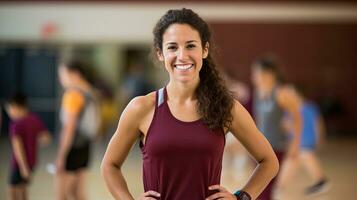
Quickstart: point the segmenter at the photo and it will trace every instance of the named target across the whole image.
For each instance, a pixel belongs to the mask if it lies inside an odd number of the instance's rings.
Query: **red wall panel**
[[[357,93],[357,78],[354,77],[357,73],[357,60],[355,56],[357,52],[357,24],[263,24],[227,22],[228,23],[216,22],[211,22],[218,53],[217,58],[222,67],[235,78],[239,79],[250,84],[250,66],[254,59],[268,52],[275,53],[279,58],[282,64],[282,70],[285,76],[288,81],[302,85],[307,88],[308,96],[321,104],[325,101],[328,96],[332,96],[340,102],[344,112],[335,117],[331,115],[328,120],[331,131],[344,132],[352,132],[357,130],[357,105],[356,101]]]

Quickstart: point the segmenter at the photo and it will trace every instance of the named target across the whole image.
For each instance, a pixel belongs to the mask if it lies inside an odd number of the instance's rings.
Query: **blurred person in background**
[[[232,93],[236,100],[237,100],[245,107],[247,107],[251,98],[251,92],[247,84],[239,80],[231,78],[226,77],[225,80],[227,87],[229,90]]]
[[[96,76],[96,81],[94,87],[95,87],[98,98],[100,114],[100,125],[97,137],[97,139],[102,140],[106,139],[110,133],[110,137],[115,130],[120,108],[119,107],[119,102],[117,98],[115,96],[113,92],[114,90],[108,85],[104,79],[97,77]]]
[[[132,61],[132,63],[128,66],[128,70],[127,73],[124,78],[123,83],[121,86],[120,91],[121,97],[123,104],[123,105],[127,105],[130,100],[135,97],[144,95],[150,92],[154,89],[154,87],[147,78],[147,76],[145,73],[145,66],[140,61],[136,61],[136,62]]]
[[[102,162],[102,172],[108,187],[115,199],[134,199],[128,188],[121,169],[122,165],[135,141],[140,138],[140,145],[143,156],[143,180],[145,192],[136,199],[142,200],[146,199],[179,200],[185,199],[196,200],[208,199],[243,200],[255,199],[278,171],[278,162],[269,143],[258,130],[249,114],[239,102],[235,100],[229,93],[220,77],[210,51],[212,45],[210,29],[204,20],[191,10],[183,8],[179,10],[169,10],[157,23],[154,29],[154,47],[159,59],[163,63],[170,77],[169,83],[158,91],[134,98],[125,109],[119,121],[117,129],[109,144]],[[228,131],[232,132],[236,138],[247,148],[255,160],[259,163],[247,184],[240,190],[233,194],[220,185],[223,152],[225,143],[225,135]]]
[[[325,128],[324,121],[317,106],[312,102],[306,99],[303,94],[301,87],[295,87],[295,94],[300,113],[302,117],[303,127],[301,137],[300,149],[298,157],[287,157],[285,158],[281,168],[281,172],[278,177],[278,185],[279,191],[282,191],[287,184],[291,182],[292,176],[296,174],[298,167],[302,164],[309,174],[312,179],[312,185],[305,190],[305,195],[313,195],[320,194],[327,191],[330,187],[330,184],[325,175],[322,169],[320,162],[316,153],[316,150],[321,147],[325,140]],[[291,116],[287,113],[284,119],[284,127],[292,138],[294,135],[290,133],[293,132],[293,125],[291,120]]]
[[[296,98],[293,88],[285,84],[281,83],[281,78],[278,65],[275,59],[271,56],[265,56],[254,61],[252,65],[252,81],[254,88],[253,107],[253,111],[256,122],[259,129],[265,136],[271,144],[280,163],[283,161],[284,157],[297,157],[299,153],[300,141],[300,136],[302,128],[302,122]],[[284,113],[289,113],[292,121],[292,126],[291,133],[294,135],[290,141],[288,141],[286,131],[282,126],[283,122]],[[269,200],[273,199],[273,190],[275,186],[275,179],[272,180],[261,195],[259,199],[265,200]]]
[[[60,200],[69,199],[87,199],[85,189],[86,174],[89,166],[90,156],[93,138],[96,137],[100,123],[100,115],[95,96],[94,91],[88,77],[86,64],[79,60],[73,59],[66,62],[61,63],[58,69],[59,79],[61,84],[64,89],[62,100],[60,115],[61,123],[61,129],[56,160],[56,175],[55,179],[56,191],[56,199]]]
[[[26,97],[21,94],[16,94],[7,102],[6,109],[11,120],[10,125],[10,137],[12,150],[9,183],[10,184],[8,195],[10,200],[23,200],[28,199],[28,194],[27,189],[31,179],[32,174],[35,169],[38,153],[37,155],[38,142],[43,145],[47,145],[51,142],[51,137],[41,119],[35,114],[29,111],[26,101]]]
[[[100,106],[101,114],[101,124],[99,133],[101,133],[101,139],[107,138],[105,137],[110,134],[110,137],[113,132],[114,132],[116,128],[116,124],[118,119],[119,113],[120,107],[119,109],[119,104],[113,93],[110,90],[109,92],[101,93],[100,97],[100,102],[101,102]]]

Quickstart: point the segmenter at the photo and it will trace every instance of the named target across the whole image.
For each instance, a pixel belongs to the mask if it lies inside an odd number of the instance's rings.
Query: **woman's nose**
[[[184,59],[188,58],[188,53],[186,49],[184,48],[180,48],[177,52],[177,58],[181,60],[186,60]]]

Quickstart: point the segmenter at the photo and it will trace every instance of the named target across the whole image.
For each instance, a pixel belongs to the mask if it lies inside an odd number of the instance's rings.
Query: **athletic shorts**
[[[316,142],[316,138],[312,135],[311,134],[303,133],[303,135],[301,137],[300,146],[301,150],[311,151],[316,150],[316,146],[317,146]],[[289,140],[289,141],[293,139],[293,136],[291,134],[288,136]]]
[[[84,144],[80,147],[72,147],[69,152],[66,159],[66,163],[65,168],[67,171],[74,172],[78,170],[88,168],[89,164],[90,150],[90,144],[89,142],[85,144]]]
[[[302,137],[301,138],[301,144],[300,146],[302,150],[312,151],[316,149],[316,139],[315,135],[306,133],[303,133]]]

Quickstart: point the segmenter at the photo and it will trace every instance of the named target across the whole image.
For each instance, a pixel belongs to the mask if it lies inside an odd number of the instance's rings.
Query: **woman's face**
[[[62,87],[66,88],[70,86],[71,82],[71,75],[70,71],[64,66],[63,65],[59,66],[58,70],[59,80],[62,86]]]
[[[188,82],[196,80],[199,80],[199,72],[202,67],[203,59],[208,56],[208,42],[203,49],[201,40],[198,32],[190,26],[186,24],[171,24],[166,30],[163,35],[162,51],[158,50],[157,54],[160,60],[164,62],[166,70],[168,71],[170,76],[170,80],[181,82]]]
[[[252,74],[251,79],[254,87],[255,87],[259,90],[265,90],[265,89],[270,87],[273,82],[274,76],[271,72],[262,70],[259,66],[252,66]]]

